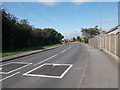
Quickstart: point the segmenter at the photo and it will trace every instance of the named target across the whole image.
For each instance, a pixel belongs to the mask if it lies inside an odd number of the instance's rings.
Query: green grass
[[[52,45],[44,46],[44,48],[48,48],[58,46],[63,45],[61,44],[54,44],[56,45]]]
[[[58,46],[63,44],[56,44],[54,45],[50,45],[44,46],[40,46],[28,48],[24,48],[20,49],[10,50],[0,53],[0,57],[3,57],[13,55],[22,53],[27,52],[33,51],[36,50],[48,48]]]

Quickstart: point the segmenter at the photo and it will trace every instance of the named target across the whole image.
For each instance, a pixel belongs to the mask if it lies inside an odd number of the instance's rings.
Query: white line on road
[[[33,66],[36,66],[44,62],[49,60],[49,59],[53,58],[59,54],[56,54],[52,56],[36,64]],[[71,47],[69,47],[66,49],[60,52],[61,53],[65,52],[66,50],[71,48],[72,47],[73,47],[72,45]]]
[[[2,64],[0,67],[2,67],[9,64],[15,63],[16,65],[16,63],[19,64],[31,64],[27,62],[8,62],[10,63]]]
[[[70,70],[73,65],[71,64],[56,64],[50,63],[47,63],[43,64],[25,73],[22,75],[29,76],[42,77],[55,78],[63,78],[64,75]],[[54,76],[46,75],[42,75],[40,74],[41,75],[37,74],[28,74],[32,72],[32,71],[36,71],[35,70],[42,67],[43,66],[45,65],[50,65],[59,66],[57,65],[69,66],[60,76]]]
[[[70,65],[66,70],[60,77],[60,78],[64,78],[62,77],[71,69],[73,65]]]
[[[70,47],[66,48],[68,49],[72,48]]]
[[[0,81],[2,81],[14,76],[20,73],[21,72],[16,72],[18,73],[15,73],[9,76],[2,79],[0,79]]]
[[[61,51],[61,53],[63,53],[68,49],[64,49],[66,50]]]
[[[26,67],[32,64],[33,63],[29,63],[29,64],[23,66],[16,69],[12,70],[8,72],[0,72],[0,74],[8,74],[21,69]],[[10,64],[13,62],[9,63]],[[21,64],[23,63],[18,63]],[[7,63],[6,65],[8,65]],[[3,66],[5,66],[4,64]],[[15,63],[16,63],[16,62],[15,61]]]
[[[81,88],[81,86],[83,79],[86,75],[87,74],[85,74],[88,66],[88,62],[87,60],[85,67],[85,69],[80,80],[78,88]]]
[[[33,66],[36,66],[44,62],[49,60],[50,59],[54,58],[54,57],[58,55],[56,54],[52,56],[36,64]]]
[[[75,46],[71,46],[70,48],[74,47]]]

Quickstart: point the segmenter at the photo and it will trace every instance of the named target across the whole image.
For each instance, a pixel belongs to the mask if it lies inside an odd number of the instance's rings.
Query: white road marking
[[[59,54],[56,54],[52,56],[36,64],[33,66],[36,66],[40,64],[53,58]]]
[[[64,72],[60,77],[60,78],[64,78],[62,77],[71,69],[73,65],[72,64],[68,64],[70,65]]]
[[[52,56],[36,64],[33,66],[36,66],[44,62],[49,60],[50,59],[55,57],[56,56],[58,55],[56,54]],[[72,47],[73,47],[72,45],[71,47],[69,47],[66,49],[60,52],[61,53],[65,52],[66,50],[71,48]]]
[[[70,47],[66,48],[68,49],[72,48]]]
[[[61,53],[63,53],[67,50],[73,47],[74,46],[71,46],[66,49],[60,52]]]
[[[74,47],[75,46],[71,46],[70,48]]]
[[[61,53],[63,53],[68,49],[64,49],[66,50],[61,51]]]
[[[13,63],[24,64],[30,64],[27,62],[10,62],[6,64],[2,64],[0,67]]]
[[[9,76],[2,79],[0,79],[0,81],[2,81],[14,76],[20,73],[21,72],[16,72],[18,73],[15,73]]]
[[[2,65],[2,63],[0,63],[0,68]]]
[[[25,73],[22,75],[29,76],[42,77],[57,78],[63,78],[64,75],[70,70],[73,65],[71,64],[56,64],[50,63],[46,63],[44,64],[43,64]],[[67,66],[65,65],[69,66],[62,74],[61,76],[55,76],[43,75],[32,74],[28,74],[31,72],[45,65],[54,65],[55,66],[62,65]]]
[[[0,74],[8,74],[21,69],[28,66],[32,64],[33,63],[27,63],[23,62],[25,63],[21,62],[12,62],[4,65],[3,66],[13,63],[26,64],[28,65],[25,65],[19,68],[12,70],[8,72],[0,72]]]
[[[84,77],[87,75],[85,74],[88,66],[87,62],[88,64],[88,62],[87,60],[85,67],[85,69],[80,80],[78,88],[80,88]]]

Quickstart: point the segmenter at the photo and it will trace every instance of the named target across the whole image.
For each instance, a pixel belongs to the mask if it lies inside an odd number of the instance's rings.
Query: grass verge
[[[10,56],[13,55],[23,53],[32,51],[36,50],[40,50],[41,48],[41,50],[47,48],[58,46],[63,45],[61,44],[57,44],[53,45],[49,45],[45,46],[40,46],[28,48],[24,48],[20,49],[10,50],[0,53],[0,57]]]

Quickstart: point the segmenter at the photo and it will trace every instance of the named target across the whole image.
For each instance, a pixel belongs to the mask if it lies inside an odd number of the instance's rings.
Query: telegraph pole
[[[100,3],[100,50],[102,50],[102,35],[101,37],[102,33],[102,10],[101,1]]]

